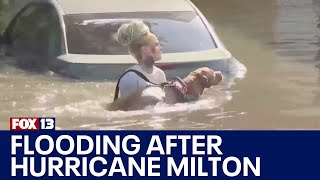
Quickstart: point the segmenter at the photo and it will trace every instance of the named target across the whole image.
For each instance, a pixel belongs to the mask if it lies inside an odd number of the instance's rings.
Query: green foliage
[[[3,1],[4,0],[0,0],[0,15],[3,15],[5,9],[5,5]]]
[[[0,33],[2,31],[5,19],[4,20],[4,16],[6,8],[5,3],[4,4],[3,0],[0,0]]]

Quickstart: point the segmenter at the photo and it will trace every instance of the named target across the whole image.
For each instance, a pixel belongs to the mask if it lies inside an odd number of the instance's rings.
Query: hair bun
[[[133,21],[133,22],[126,24],[121,25],[121,26],[118,30],[118,39],[117,39],[120,44],[124,46],[128,46],[135,40],[139,38],[145,34],[149,33],[150,31],[149,27],[141,21]]]

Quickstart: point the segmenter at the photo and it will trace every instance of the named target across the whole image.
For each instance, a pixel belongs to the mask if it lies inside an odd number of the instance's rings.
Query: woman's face
[[[145,57],[153,57],[154,60],[157,61],[161,60],[162,48],[158,39],[155,35],[150,33],[148,39],[147,43],[146,44],[143,48],[144,48],[143,52],[144,52]]]

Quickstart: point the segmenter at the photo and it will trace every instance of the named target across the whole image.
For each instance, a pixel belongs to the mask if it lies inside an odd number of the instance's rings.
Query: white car
[[[46,68],[63,75],[80,79],[95,80],[116,80],[129,67],[136,63],[126,47],[122,47],[116,40],[116,33],[121,24],[137,19],[143,20],[158,37],[163,48],[162,60],[155,64],[165,71],[168,79],[178,76],[183,77],[196,68],[204,66],[225,72],[237,71],[239,63],[223,45],[206,19],[196,7],[188,0],[163,0],[157,1],[141,0],[33,0],[21,9],[8,26],[2,36],[2,43],[5,43],[5,53],[9,56],[14,56],[19,66],[30,69]]]

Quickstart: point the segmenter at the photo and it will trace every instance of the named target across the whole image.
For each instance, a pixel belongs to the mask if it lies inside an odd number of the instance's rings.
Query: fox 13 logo
[[[11,117],[10,120],[10,130],[18,131],[25,130],[33,131],[40,130],[55,130],[55,118],[49,117]]]

